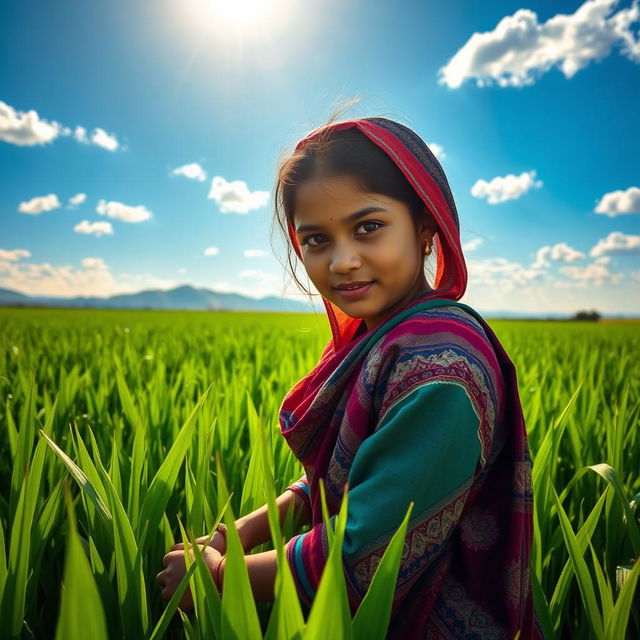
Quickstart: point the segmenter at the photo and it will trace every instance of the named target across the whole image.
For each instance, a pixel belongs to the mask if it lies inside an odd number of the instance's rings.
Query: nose
[[[349,242],[343,243],[335,243],[335,248],[332,254],[329,268],[332,273],[346,273],[352,270],[360,268],[362,263],[361,258],[355,247]]]

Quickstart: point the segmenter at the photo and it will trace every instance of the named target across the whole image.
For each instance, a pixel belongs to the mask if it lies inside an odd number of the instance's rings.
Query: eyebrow
[[[343,222],[349,222],[354,221],[368,214],[376,212],[387,212],[387,210],[381,207],[374,206],[370,206],[349,215],[344,218]],[[308,231],[322,230],[323,227],[318,225],[301,225],[297,227],[296,232],[298,234]]]

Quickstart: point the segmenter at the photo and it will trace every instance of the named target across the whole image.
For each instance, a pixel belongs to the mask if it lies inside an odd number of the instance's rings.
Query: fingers
[[[200,545],[204,545],[209,539],[209,535],[203,535],[205,536],[198,537],[195,542]],[[178,550],[184,550],[185,546],[183,542],[178,542],[171,547],[171,551]],[[190,543],[187,543],[190,548]],[[210,541],[210,545],[211,543],[213,541]],[[215,539],[215,533],[214,536]]]
[[[163,565],[166,569],[172,561],[177,558],[184,557],[184,550],[172,550],[163,557]]]

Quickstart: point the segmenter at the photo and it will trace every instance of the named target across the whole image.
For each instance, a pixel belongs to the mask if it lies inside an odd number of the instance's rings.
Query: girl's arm
[[[236,520],[236,526],[245,552],[249,552],[253,548],[270,540],[271,536],[268,520],[268,513],[267,504]],[[294,525],[296,529],[300,526],[311,523],[311,515],[307,506],[302,497],[293,491],[288,489],[275,500],[278,507],[281,526],[284,521],[289,508],[293,508],[294,516]]]
[[[274,601],[275,597],[275,581],[277,570],[277,550],[271,550],[263,552],[244,556],[248,572],[253,595],[256,601]],[[222,586],[226,560],[226,556],[221,562],[218,575],[218,584]]]
[[[244,556],[247,566],[254,599],[262,601],[273,601],[275,581],[277,570],[277,551],[272,550],[256,554]],[[264,506],[237,520],[236,525],[245,554],[254,547],[270,540],[270,531],[268,523],[267,506]],[[183,544],[175,545],[170,552],[163,557],[164,570],[155,576],[162,588],[162,597],[168,602],[186,572]],[[289,508],[294,509],[294,521],[296,528],[304,523],[308,524],[311,519],[309,509],[303,497],[288,489],[276,499],[282,525]],[[214,575],[217,573],[217,583],[221,588],[226,558],[211,542],[208,547],[204,547],[205,561]],[[190,591],[188,587],[179,606],[185,610],[190,610],[194,607]],[[203,545],[208,536],[197,541]]]

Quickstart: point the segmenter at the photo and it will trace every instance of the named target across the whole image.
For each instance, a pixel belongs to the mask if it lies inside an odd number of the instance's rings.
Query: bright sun
[[[238,28],[244,28],[269,22],[278,14],[282,7],[283,2],[280,0],[205,0],[208,6],[213,18],[218,24]]]

